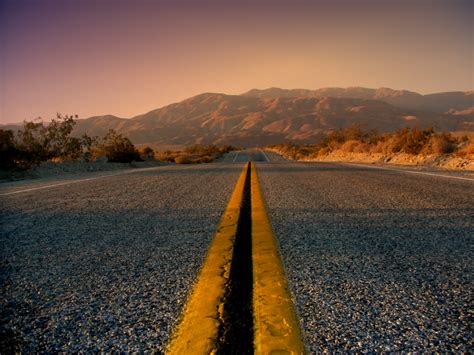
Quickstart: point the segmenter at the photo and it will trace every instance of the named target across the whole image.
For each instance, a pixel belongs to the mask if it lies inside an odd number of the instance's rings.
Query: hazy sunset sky
[[[155,1],[135,0],[0,0],[0,123],[16,122],[37,117],[49,118],[57,112],[78,115],[83,118],[95,115],[112,114],[122,117],[130,117],[203,92],[217,92],[239,94],[253,88],[279,87],[312,89],[339,86],[389,87],[428,93],[443,91],[473,90],[473,1],[467,0],[376,0],[289,0],[285,1],[257,0],[249,1],[227,0],[216,1],[184,0]]]

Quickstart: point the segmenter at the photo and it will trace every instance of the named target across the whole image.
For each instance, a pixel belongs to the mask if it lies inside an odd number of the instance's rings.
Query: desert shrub
[[[121,134],[116,133],[114,130],[110,130],[104,138],[102,143],[99,147],[101,152],[105,155],[110,162],[116,162],[129,163],[133,161],[139,161],[140,157],[139,153],[131,141],[126,137]]]
[[[19,151],[18,160],[25,165],[36,164],[46,160],[50,157],[48,150],[47,128],[43,124],[43,122],[30,122],[24,121],[23,129],[18,131],[17,146]]]
[[[210,144],[212,145],[195,145],[185,148],[184,152],[190,155],[205,156],[211,156],[215,158],[217,158],[228,152],[229,152],[236,149],[234,147],[229,145],[225,145],[221,147],[214,145]]]
[[[86,134],[82,134],[84,135],[80,138],[80,142],[82,149],[82,156],[85,161],[89,161],[93,156],[93,152],[98,142],[98,138],[89,136]]]
[[[389,154],[400,151],[400,140],[398,137],[392,136],[385,136],[383,140],[379,140],[374,148],[374,151],[378,153]]]
[[[145,146],[145,147],[141,149],[141,154],[140,156],[142,160],[154,160],[155,156],[155,152],[154,151],[151,147],[147,146]]]
[[[41,120],[37,121],[25,121],[21,130],[19,130],[15,140],[15,144],[18,153],[16,159],[17,163],[26,166],[39,163],[53,158],[58,161],[66,159],[77,159],[85,152],[90,152],[92,146],[96,140],[84,134],[81,138],[71,137],[77,116],[63,116],[58,113],[56,117],[49,123],[45,125]]]
[[[151,147],[147,146],[142,149],[142,153],[146,155],[152,155],[154,154],[154,150]]]
[[[455,140],[448,134],[445,133],[440,135],[433,135],[430,139],[423,152],[426,154],[434,153],[435,154],[446,154],[451,153],[455,150],[456,146]]]
[[[192,162],[187,155],[179,155],[174,158],[174,162],[178,164],[190,164]]]
[[[215,158],[211,156],[207,155],[205,156],[199,157],[194,160],[193,162],[196,163],[209,163],[215,160]]]
[[[237,148],[231,145],[216,146],[216,145],[211,144],[209,145],[196,145],[189,147],[188,146],[185,150],[186,153],[191,154],[205,156],[205,155],[210,156],[218,157],[224,154],[234,150],[237,150]]]
[[[277,149],[291,159],[297,159],[305,157],[314,157],[326,155],[333,151],[337,151],[363,153],[376,153],[391,154],[396,153],[419,154],[447,154],[455,152],[459,156],[469,156],[471,153],[472,145],[467,143],[468,138],[454,138],[448,133],[436,134],[433,129],[403,128],[391,133],[378,134],[375,130],[365,132],[358,126],[352,126],[347,128],[335,130],[329,133],[316,144],[310,145],[299,145],[291,143],[271,147]]]
[[[159,153],[157,155],[157,159],[160,161],[170,162],[174,162],[175,160],[176,155],[171,152],[167,151],[169,152]]]
[[[58,157],[66,159],[69,158],[77,158],[81,152],[81,147],[79,139],[70,136],[76,123],[73,116],[63,116],[58,113],[56,118],[51,121],[46,128],[46,131],[44,139],[45,147],[48,153],[48,158],[54,157]]]
[[[62,149],[62,153],[58,156],[64,159],[77,159],[82,156],[82,147],[80,138],[72,137],[65,142],[65,146]]]
[[[428,142],[432,134],[434,133],[432,129],[422,131],[416,128],[403,128],[395,133],[395,135],[398,139],[398,144],[395,152],[402,152],[415,155],[420,153],[424,147]]]
[[[354,152],[356,149],[361,143],[361,141],[353,139],[351,139],[342,144],[341,148],[340,149],[344,152]]]
[[[16,166],[16,161],[18,158],[18,154],[19,152],[16,146],[13,131],[0,129],[0,166],[4,169],[10,169]]]
[[[474,157],[474,142],[470,141],[472,142],[464,142],[460,147],[455,154],[456,156],[460,157],[473,159]]]
[[[299,146],[291,142],[288,142],[288,143],[284,145],[281,147],[281,151],[289,158],[295,160],[297,159],[298,154]]]
[[[231,152],[229,151],[237,150],[237,148],[231,145],[225,145],[220,148],[221,153],[224,154]]]
[[[366,142],[360,142],[359,144],[354,147],[354,152],[359,153],[367,153],[371,152],[374,145],[371,144]]]
[[[323,156],[329,154],[331,152],[329,148],[328,147],[324,147],[320,149],[319,150],[317,154],[319,156]]]

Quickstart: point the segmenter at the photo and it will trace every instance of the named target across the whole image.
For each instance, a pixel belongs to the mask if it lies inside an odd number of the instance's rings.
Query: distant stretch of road
[[[440,172],[422,174],[335,163],[299,163],[286,161],[273,152],[251,150],[230,153],[219,162],[202,165],[166,166],[143,170],[125,171],[111,176],[87,175],[88,180],[72,179],[37,181],[0,185],[1,221],[1,305],[2,319],[0,339],[1,351],[125,351],[164,350],[173,329],[176,325],[243,166],[249,159],[254,161],[273,230],[276,235],[307,351],[420,351],[472,351],[471,315],[473,292],[474,180]]]

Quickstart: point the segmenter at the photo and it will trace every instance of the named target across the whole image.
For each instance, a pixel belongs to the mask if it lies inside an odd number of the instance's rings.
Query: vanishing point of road
[[[0,185],[1,305],[0,343],[2,354],[16,350],[24,352],[165,351],[180,321],[209,249],[236,186],[245,190],[243,172],[249,160],[253,160],[252,171],[258,175],[259,186],[278,247],[299,333],[306,352],[331,351],[439,351],[472,352],[474,197],[474,177],[445,172],[428,172],[337,163],[299,163],[286,161],[273,152],[250,150],[232,152],[219,162],[201,165],[165,166],[112,173],[91,173],[84,177],[9,183]]]

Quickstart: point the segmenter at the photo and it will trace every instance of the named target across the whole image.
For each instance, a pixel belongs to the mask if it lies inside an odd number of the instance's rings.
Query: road
[[[162,350],[185,300],[241,169],[239,164],[218,164],[214,165],[163,167],[152,170],[128,172],[122,175],[20,193],[1,197],[2,308],[3,330],[2,342],[10,341],[26,352],[39,351],[114,349],[129,351],[144,349]],[[32,189],[31,184],[19,189]],[[12,344],[2,344],[3,349]]]
[[[468,309],[472,309],[473,287],[474,181],[463,180],[329,163],[262,163],[257,165],[272,224],[279,240],[282,255],[305,334],[308,347],[311,351],[341,351],[356,350],[362,351],[473,350],[468,344],[472,339]]]
[[[287,162],[273,152],[241,151],[231,153],[220,162],[195,166],[168,166],[101,177],[79,182],[69,179],[0,185],[1,219],[2,349],[16,348],[25,351],[163,350],[185,302],[244,162],[250,158],[255,161],[270,219],[277,238],[308,351],[357,349],[364,351],[473,350],[469,343],[472,338],[468,310],[472,309],[474,181],[332,163],[303,163]]]

